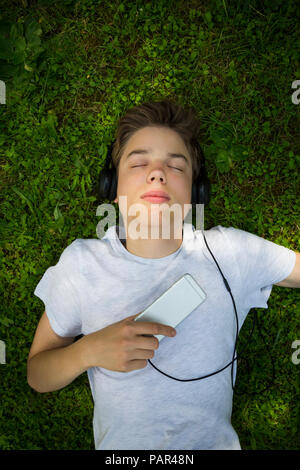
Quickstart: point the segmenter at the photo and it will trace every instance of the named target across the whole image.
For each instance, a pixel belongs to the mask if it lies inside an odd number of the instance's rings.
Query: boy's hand
[[[86,368],[95,367],[102,367],[111,370],[121,372],[127,372],[146,367],[147,363],[147,359],[153,358],[155,349],[159,348],[159,342],[157,338],[142,335],[163,335],[172,337],[176,334],[176,330],[170,326],[152,322],[133,322],[134,318],[138,316],[140,312],[139,313],[128,317],[116,323],[110,325],[100,330],[85,336],[80,340],[84,349],[83,354]]]

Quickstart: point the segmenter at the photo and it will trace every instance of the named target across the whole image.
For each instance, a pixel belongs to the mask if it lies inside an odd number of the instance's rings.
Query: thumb
[[[139,312],[139,313],[133,315],[126,318],[125,320],[134,320],[134,318],[135,318],[139,315],[141,315],[139,314],[143,312]]]

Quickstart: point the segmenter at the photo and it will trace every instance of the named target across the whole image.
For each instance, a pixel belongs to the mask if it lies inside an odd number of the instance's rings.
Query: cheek
[[[178,183],[176,186],[178,190],[178,193],[183,197],[188,196],[190,195],[192,186],[191,185],[192,183],[190,179],[188,178],[185,179],[181,181],[178,181]]]
[[[142,175],[135,174],[128,172],[123,172],[125,173],[120,173],[118,180],[117,191],[119,195],[127,195],[129,199],[131,196],[134,197],[135,193],[139,192],[139,188],[144,187],[145,187],[145,183],[144,178]]]

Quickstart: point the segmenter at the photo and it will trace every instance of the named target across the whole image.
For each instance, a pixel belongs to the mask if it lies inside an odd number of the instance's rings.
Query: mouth
[[[170,199],[169,198],[160,196],[142,196],[141,199],[145,200],[152,203],[161,203],[166,202]]]
[[[154,190],[144,193],[141,197],[141,199],[145,200],[152,203],[161,203],[166,202],[171,199],[170,198],[168,194],[164,191],[160,190]]]

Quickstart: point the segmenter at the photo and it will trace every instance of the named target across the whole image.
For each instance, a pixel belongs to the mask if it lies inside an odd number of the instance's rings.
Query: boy
[[[61,389],[87,370],[95,407],[93,424],[96,449],[241,449],[239,439],[231,424],[232,394],[230,369],[201,381],[178,382],[159,373],[146,362],[150,358],[162,371],[182,379],[197,377],[216,370],[231,360],[235,337],[235,321],[231,299],[226,291],[221,277],[203,241],[201,231],[194,231],[184,222],[185,214],[184,205],[191,203],[191,187],[196,169],[195,155],[182,128],[191,129],[191,123],[179,106],[165,102],[142,105],[133,109],[119,125],[119,131],[126,125],[130,132],[124,140],[120,131],[119,147],[113,155],[118,177],[117,202],[120,196],[126,196],[128,211],[122,213],[126,235],[125,244],[120,243],[117,226],[110,227],[102,239],[77,239],[64,250],[58,263],[47,270],[35,290],[35,294],[44,301],[46,309],[38,325],[28,359],[28,384],[40,393]],[[206,238],[228,280],[236,302],[240,327],[252,307],[266,308],[273,284],[289,287],[300,287],[299,254],[250,233],[231,227],[216,226],[206,232]],[[207,294],[205,302],[192,312],[175,330],[171,326],[147,322],[133,322],[134,318],[187,271],[192,275]],[[182,209],[182,230],[179,239],[172,229],[167,240],[159,231],[159,237],[137,238],[128,228],[134,218],[129,208],[142,203],[140,229],[161,228],[163,203],[168,205],[179,204]],[[163,191],[163,199],[146,196],[151,191]],[[165,335],[160,344],[156,338],[147,335]],[[155,220],[150,218],[152,212],[159,216]],[[74,338],[81,334],[85,335],[74,343]]]

